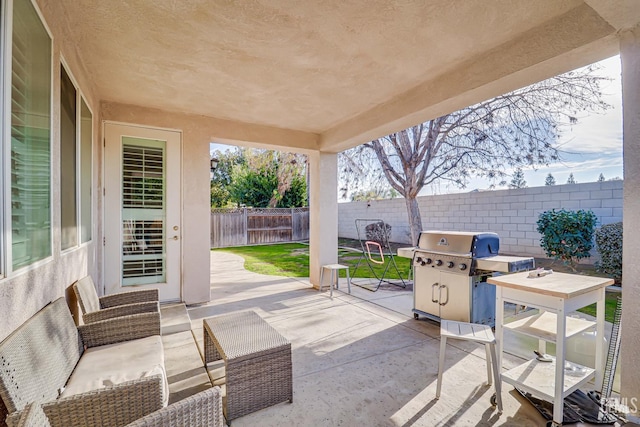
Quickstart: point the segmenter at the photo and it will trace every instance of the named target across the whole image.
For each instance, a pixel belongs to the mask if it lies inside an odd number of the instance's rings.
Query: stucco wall
[[[99,129],[98,106],[90,78],[86,73],[75,48],[70,40],[68,26],[52,17],[62,18],[58,12],[54,11],[55,4],[39,0],[40,11],[53,39],[52,71],[53,81],[51,131],[51,173],[52,187],[51,196],[52,230],[52,256],[44,260],[10,275],[0,281],[0,341],[7,336],[21,324],[48,303],[66,294],[72,307],[74,307],[74,300],[69,293],[69,286],[76,280],[89,274],[96,280],[100,277],[98,258],[101,236],[99,197],[101,185],[101,146],[99,142]],[[60,138],[59,130],[60,116],[60,69],[61,57],[66,63],[65,68],[73,77],[93,114],[93,182],[92,191],[93,228],[92,233],[93,241],[61,253],[60,226]]]
[[[418,198],[424,230],[433,229],[467,231],[490,231],[500,234],[500,251],[505,254],[544,255],[539,243],[540,236],[536,229],[536,222],[540,213],[548,210],[563,208],[571,210],[584,209],[592,210],[598,216],[598,225],[606,224],[622,220],[622,195],[623,181],[609,181],[600,183],[573,184],[493,191],[462,193],[432,196],[424,196]],[[408,221],[404,199],[400,198],[388,200],[344,203],[339,204],[339,237],[357,238],[355,219],[360,218],[382,219],[392,225],[392,241],[410,244]]]

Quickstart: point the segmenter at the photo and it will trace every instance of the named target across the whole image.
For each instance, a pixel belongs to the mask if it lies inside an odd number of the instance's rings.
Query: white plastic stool
[[[497,406],[500,413],[503,409],[501,395],[501,384],[500,371],[497,365],[497,358],[495,345],[496,341],[493,333],[488,325],[484,325],[469,323],[446,320],[441,320],[441,336],[439,362],[436,394],[436,398],[440,397],[442,378],[444,368],[446,344],[447,338],[461,340],[472,341],[485,344],[487,367],[488,384],[492,385],[492,375],[491,373],[493,365],[493,378],[495,385]],[[492,397],[492,404],[494,403]]]
[[[325,269],[330,270],[331,274],[330,291],[331,298],[333,294],[333,288],[334,282],[337,290],[339,288],[339,270],[344,269],[346,270],[346,275],[348,288],[348,292],[350,295],[351,291],[350,284],[349,267],[344,265],[338,264],[331,264],[322,266],[320,278],[319,293],[323,287],[323,277]],[[335,274],[335,282],[334,280],[334,272]]]

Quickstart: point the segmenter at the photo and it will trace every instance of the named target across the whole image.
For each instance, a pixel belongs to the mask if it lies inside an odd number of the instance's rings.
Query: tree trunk
[[[422,231],[422,224],[420,212],[417,200],[415,197],[406,196],[405,199],[409,221],[410,230],[411,236],[411,245],[417,245],[420,232]]]
[[[282,166],[277,172],[277,189],[273,194],[268,204],[268,208],[276,208],[279,201],[283,199],[285,192],[289,190],[291,187],[293,176],[287,173],[287,171],[282,170]]]

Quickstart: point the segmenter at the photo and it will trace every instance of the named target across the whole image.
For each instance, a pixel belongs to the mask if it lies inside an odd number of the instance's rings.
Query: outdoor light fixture
[[[214,172],[218,165],[219,161],[217,158],[214,157],[210,159],[210,169],[212,173]]]

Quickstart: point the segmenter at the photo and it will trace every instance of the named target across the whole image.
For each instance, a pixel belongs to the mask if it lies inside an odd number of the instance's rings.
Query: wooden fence
[[[236,209],[213,209],[211,215],[211,248],[295,241],[307,240],[309,236],[309,208],[282,208],[266,209],[240,208]]]

